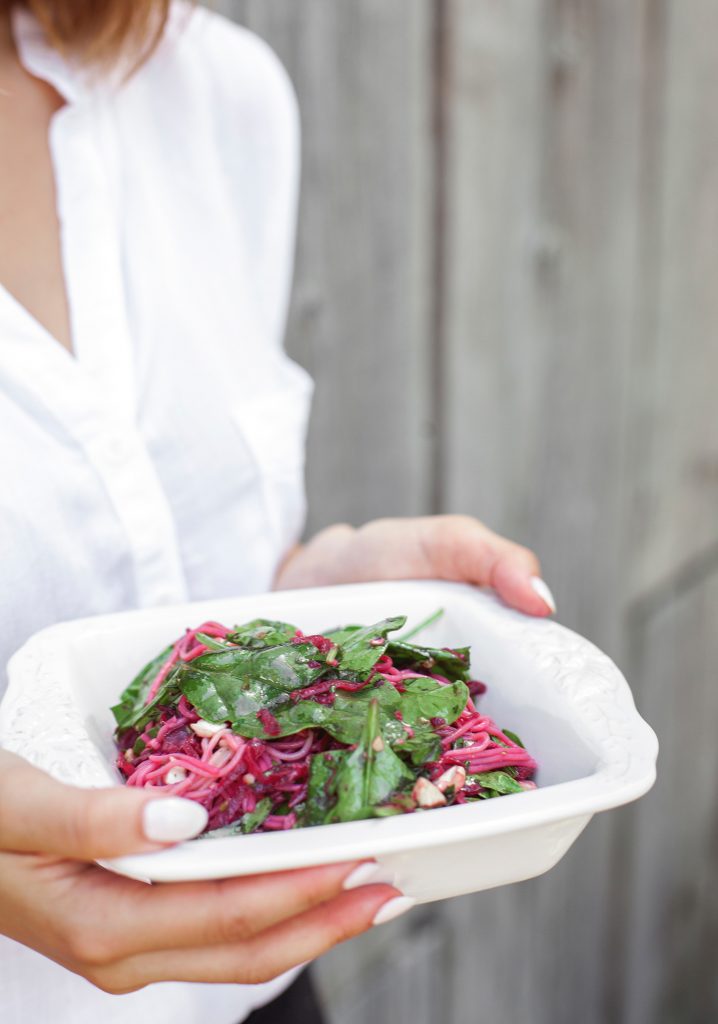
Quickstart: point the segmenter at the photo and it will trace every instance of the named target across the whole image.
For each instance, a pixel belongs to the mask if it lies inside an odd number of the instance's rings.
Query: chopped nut
[[[427,808],[432,808],[446,805],[447,801],[441,790],[429,780],[421,776],[416,782],[412,791],[412,797],[420,807]]]
[[[202,719],[190,724],[190,727],[195,734],[204,738],[209,738],[226,728],[225,723],[212,723]]]
[[[372,743],[372,749],[376,752],[380,752],[384,750],[384,743],[381,736],[377,736]]]
[[[187,777],[187,770],[181,766],[174,765],[168,769],[164,776],[165,783],[169,785],[181,782]]]
[[[443,794],[446,790],[450,788],[457,792],[462,789],[466,781],[466,770],[461,766],[457,765],[450,768],[435,780],[435,784]]]

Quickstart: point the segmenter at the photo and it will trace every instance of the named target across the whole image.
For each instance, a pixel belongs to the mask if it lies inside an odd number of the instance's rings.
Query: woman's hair
[[[77,57],[87,64],[105,68],[113,65],[123,58],[129,58],[130,64],[136,66],[149,56],[161,38],[168,15],[171,0],[25,0],[24,5],[35,15],[50,41],[60,52]],[[0,9],[12,7],[14,0],[0,0]]]

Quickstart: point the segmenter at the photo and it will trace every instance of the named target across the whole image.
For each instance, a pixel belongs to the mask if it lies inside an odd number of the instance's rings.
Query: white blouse
[[[32,74],[51,83],[68,102],[53,118],[50,135],[74,353],[70,354],[0,285],[0,313],[0,696],[7,658],[32,632],[59,620],[122,609],[268,590],[281,557],[300,535],[304,519],[303,456],[312,381],[281,352],[292,268],[299,157],[297,109],[291,86],[276,58],[260,40],[216,15],[176,5],[163,43],[146,64],[122,86],[90,80],[48,47],[30,14],[15,12],[14,29],[21,61]],[[234,1024],[285,988],[287,977],[255,987],[166,984],[121,997],[110,996],[24,947],[0,938],[0,1018],[8,1024],[145,1022]]]

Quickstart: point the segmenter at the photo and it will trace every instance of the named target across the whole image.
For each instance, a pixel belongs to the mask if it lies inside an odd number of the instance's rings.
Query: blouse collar
[[[99,76],[84,68],[75,60],[63,56],[51,45],[38,21],[25,7],[15,6],[12,11],[12,28],[19,59],[24,68],[35,77],[49,83],[67,103],[73,104],[102,89],[111,90],[117,86],[117,82],[113,82],[113,76]]]

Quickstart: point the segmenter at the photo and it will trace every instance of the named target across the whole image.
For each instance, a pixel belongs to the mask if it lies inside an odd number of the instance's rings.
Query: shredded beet
[[[171,703],[157,705],[141,728],[119,728],[117,765],[128,786],[159,789],[200,802],[209,812],[208,830],[230,825],[264,809],[254,828],[260,831],[280,831],[298,827],[306,800],[312,760],[318,754],[356,750],[357,744],[341,743],[322,727],[311,727],[285,736],[276,715],[265,706],[255,713],[264,733],[262,738],[241,736],[229,722],[214,723],[204,720],[183,693]],[[451,723],[439,715],[420,720],[435,733],[437,757],[416,769],[441,788],[441,776],[450,769],[464,781],[449,789],[449,802],[459,803],[535,787],[531,780],[537,764],[523,746],[478,710],[473,700],[487,690],[485,684],[472,679],[466,683],[469,695],[463,710]],[[330,676],[291,691],[288,695],[293,708],[308,701],[330,709],[339,694],[359,694],[369,688],[388,686],[400,694],[407,694],[409,680],[430,679],[435,688],[453,685],[432,660],[417,662],[418,668],[398,667],[387,653],[382,653],[364,679],[341,678],[341,647],[322,635],[304,635],[299,630],[287,639],[287,645],[310,643],[326,660],[321,662],[306,661],[309,668],[329,666]],[[191,663],[212,650],[197,635],[219,641],[221,647],[232,647],[229,628],[215,622],[206,622],[180,637],[148,686],[144,705],[151,705],[177,665]],[[390,717],[402,727],[393,745],[397,753],[415,737],[415,730],[397,709]],[[421,805],[404,792],[396,806],[402,812]],[[493,792],[484,773],[502,773]],[[386,643],[381,636],[367,640],[370,647]],[[468,663],[467,655],[445,648],[448,653]],[[384,750],[383,740],[373,750]],[[331,674],[331,667],[338,665],[340,670]]]

